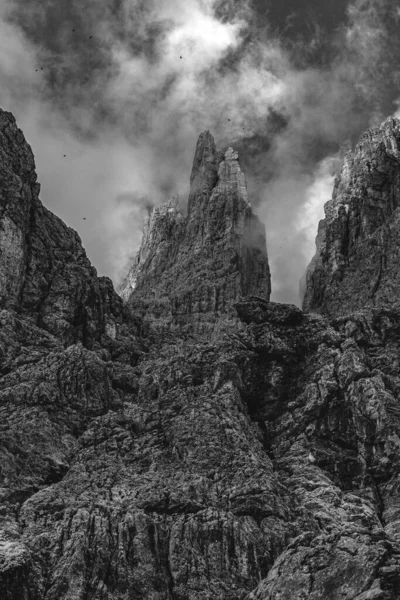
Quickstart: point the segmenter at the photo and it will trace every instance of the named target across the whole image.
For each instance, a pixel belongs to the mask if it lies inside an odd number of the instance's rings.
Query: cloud
[[[275,283],[272,293],[272,300],[283,302],[299,304],[299,283],[300,277],[315,251],[315,241],[318,221],[324,217],[324,203],[330,199],[332,192],[335,175],[341,163],[341,155],[337,154],[325,158],[316,165],[314,172],[309,174],[287,171],[286,176],[277,178],[271,181],[265,192],[265,196],[259,207],[260,218],[267,224],[269,257],[272,279]]]
[[[110,274],[117,279],[122,277],[127,262],[134,251],[131,241],[138,246],[141,236],[141,227],[146,212],[144,199],[147,194],[152,194],[152,204],[162,201],[162,197],[152,183],[147,167],[149,158],[143,150],[132,147],[124,138],[111,130],[102,134],[101,138],[94,141],[77,139],[65,129],[59,128],[60,121],[50,113],[43,123],[42,108],[37,104],[26,111],[19,122],[28,141],[40,140],[39,144],[33,143],[36,165],[42,185],[41,200],[81,235],[90,257],[103,273]]]
[[[344,151],[350,148],[366,127],[376,126],[394,110],[399,92],[399,72],[400,47],[393,29],[397,7],[391,0],[356,0],[348,5],[348,18],[331,41],[338,48],[333,60],[322,66],[288,70],[285,76],[287,87],[293,92],[282,98],[280,108],[287,117],[287,125],[276,137],[264,160],[272,164],[271,174],[261,193],[260,213],[267,226],[269,251],[273,283],[273,300],[298,303],[298,280],[314,253],[313,239],[317,232],[317,221],[323,217],[323,205],[331,196],[335,171],[339,167]]]
[[[51,2],[37,4],[37,13],[31,8],[29,21],[18,2],[10,2],[8,14],[2,13],[2,24],[14,39],[15,52],[6,49],[0,63],[1,81],[6,81],[0,92],[0,101],[4,107],[13,109],[22,128],[34,146],[44,202],[81,233],[90,256],[101,272],[110,274],[117,281],[121,276],[121,263],[138,247],[140,224],[128,219],[127,204],[115,202],[118,195],[130,193],[132,198],[148,197],[154,205],[166,195],[177,193],[187,197],[189,175],[197,136],[203,129],[211,129],[216,136],[227,140],[249,126],[257,127],[257,120],[264,117],[266,108],[279,93],[281,82],[271,72],[256,73],[256,66],[250,56],[244,56],[239,69],[227,69],[226,74],[220,74],[221,62],[242,47],[246,7],[230,20],[216,18],[214,1],[175,0],[159,7],[154,3],[124,2],[118,15],[112,14],[110,8],[101,13],[97,3],[89,2],[82,11],[74,1],[68,6],[67,23],[59,19],[51,30],[47,22],[54,18]],[[21,80],[27,91],[22,94],[16,79],[6,79],[7,60],[11,74],[17,72],[19,62],[27,65]],[[144,43],[138,49],[130,43],[134,32]],[[82,223],[81,211],[92,216]],[[263,48],[264,57],[258,59],[265,62],[267,48]],[[233,126],[227,130],[228,114]],[[271,57],[277,50],[270,48]]]
[[[24,35],[20,30],[8,22],[9,12],[9,3],[1,3],[0,8],[0,65],[1,99],[4,103],[10,105],[13,101],[22,106],[26,103],[25,96],[33,97],[39,95],[40,73],[35,79],[35,63],[34,54],[31,53],[31,47]]]
[[[89,0],[84,5],[76,0],[64,3],[47,0],[31,2],[28,8],[21,0],[7,0],[0,7],[0,106],[13,111],[35,152],[44,203],[79,232],[94,264],[117,283],[139,243],[145,206],[159,203],[166,196],[177,194],[186,199],[193,155],[198,134],[209,128],[220,147],[238,146],[253,204],[266,224],[275,300],[298,302],[298,282],[313,252],[311,240],[315,235],[323,204],[329,197],[333,166],[343,144],[352,145],[362,130],[395,110],[394,101],[398,96],[399,43],[391,36],[398,13],[395,0],[355,0],[349,3],[347,19],[329,39],[330,58],[316,64],[309,58],[325,35],[316,22],[311,39],[288,43],[284,36],[272,35],[273,23],[263,28],[250,0],[238,6],[235,1],[197,0],[172,0],[160,4],[152,0],[122,0],[118,3]]]
[[[324,212],[321,200],[326,199],[326,202],[331,197],[334,184],[335,176],[341,166],[342,158],[338,153],[336,156],[329,156],[325,158],[318,164],[311,183],[306,189],[304,204],[298,207],[297,215],[295,219],[295,226],[298,233],[304,236],[306,245],[301,249],[308,258],[316,247],[314,245],[316,236],[315,223],[324,218]]]

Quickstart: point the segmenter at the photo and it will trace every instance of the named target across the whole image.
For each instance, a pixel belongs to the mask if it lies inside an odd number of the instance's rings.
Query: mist
[[[315,249],[314,240],[325,202],[329,199],[343,153],[352,146],[366,127],[378,125],[383,119],[399,110],[400,43],[396,35],[400,12],[394,0],[356,0],[347,3],[339,20],[328,32],[318,20],[304,31],[290,32],[289,25],[279,28],[268,11],[259,13],[259,3],[209,0],[171,0],[161,3],[130,0],[78,3],[46,0],[25,5],[21,0],[5,0],[0,6],[0,107],[12,111],[35,153],[42,202],[79,232],[88,254],[100,274],[109,275],[118,286],[140,244],[142,224],[148,208],[177,193],[184,200],[188,195],[190,171],[198,134],[209,128],[219,147],[236,146],[247,181],[250,201],[266,227],[274,301],[299,303],[299,281]]]

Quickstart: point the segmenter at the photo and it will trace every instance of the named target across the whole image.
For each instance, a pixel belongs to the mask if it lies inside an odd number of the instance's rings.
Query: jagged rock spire
[[[217,151],[214,139],[208,130],[200,134],[197,142],[190,179],[190,190],[188,204],[188,213],[190,213],[198,203],[202,203],[205,199],[209,198],[218,178],[218,172],[219,164],[223,158],[222,153]]]
[[[248,198],[247,187],[244,175],[241,170],[238,160],[238,152],[229,147],[225,153],[224,159],[219,165],[217,189],[219,193],[235,193],[250,206],[250,203]]]
[[[356,309],[379,304],[393,304],[399,301],[400,295],[399,245],[400,227],[400,120],[390,117],[378,128],[370,129],[361,137],[354,150],[346,154],[340,175],[336,180],[332,198],[325,206],[325,219],[320,222],[317,239],[317,252],[309,266],[306,279],[303,309],[307,311],[317,311],[332,315],[344,314]]]
[[[240,297],[250,294],[256,294],[268,299],[270,294],[270,278],[264,228],[252,212],[248,199],[245,179],[238,162],[238,154],[230,147],[224,154],[216,149],[214,140],[209,131],[199,135],[190,179],[191,183],[187,218],[183,216],[176,204],[166,203],[154,209],[145,228],[142,244],[131,269],[120,291],[123,298],[133,307],[148,318],[159,320],[162,326],[214,321],[224,314],[234,313],[233,305]]]
[[[141,286],[144,282],[143,279],[147,277],[156,278],[161,275],[164,268],[166,257],[170,257],[174,245],[181,237],[184,219],[182,214],[179,209],[177,196],[168,199],[159,206],[154,207],[145,221],[142,240],[140,248],[135,257],[132,265],[127,276],[121,286],[120,293],[123,300],[127,300],[135,289],[139,280]]]

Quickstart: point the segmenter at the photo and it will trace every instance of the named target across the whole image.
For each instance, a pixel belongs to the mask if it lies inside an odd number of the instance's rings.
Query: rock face
[[[217,151],[212,135],[207,131],[199,136],[190,179],[191,184],[187,218],[182,215],[176,199],[169,200],[153,210],[147,222],[141,247],[120,293],[131,308],[147,322],[160,329],[200,330],[209,328],[219,321],[223,315],[236,315],[233,305],[243,296],[253,294],[269,299],[271,287],[264,228],[252,212],[248,197],[244,176],[240,169],[237,153],[230,148],[223,154]]]
[[[367,131],[361,138],[354,151],[346,155],[340,176],[336,180],[333,197],[325,206],[326,218],[320,222],[317,240],[317,252],[308,269],[303,309],[307,311],[317,311],[329,315],[338,315],[367,306],[383,305],[391,306],[399,301],[400,287],[400,247],[398,243],[400,232],[400,121],[390,117],[379,128]]]
[[[5,133],[2,138],[1,227],[2,309],[0,313],[0,599],[20,600],[396,600],[400,597],[400,341],[400,311],[388,306],[369,308],[332,319],[268,301],[269,279],[264,248],[262,232],[249,207],[243,178],[234,151],[219,155],[208,132],[199,138],[192,175],[188,217],[182,217],[175,202],[166,203],[151,214],[140,252],[127,281],[125,306],[90,266],[75,234],[41,206],[37,194],[32,202],[35,178],[30,150],[10,115],[0,112]],[[24,286],[37,294],[47,265],[57,259],[70,278],[68,288],[51,279],[41,302],[27,302]],[[86,314],[92,333],[85,336],[70,315]],[[30,208],[30,220],[22,220],[26,202]],[[52,302],[52,320],[43,308]],[[27,265],[20,257],[35,256]]]
[[[37,179],[32,151],[17,126],[14,117],[9,113],[1,111],[0,116],[0,294],[0,308],[11,309],[29,317],[37,325],[56,335],[67,344],[78,341],[90,346],[104,333],[108,324],[112,327],[114,322],[120,319],[122,304],[108,278],[98,278],[83,249],[78,235],[44,207],[38,198],[40,189]]]

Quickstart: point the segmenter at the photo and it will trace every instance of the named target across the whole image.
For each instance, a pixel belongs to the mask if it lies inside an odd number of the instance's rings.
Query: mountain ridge
[[[132,275],[136,287],[122,302],[107,279],[97,278],[75,234],[41,205],[31,151],[10,113],[0,112],[0,329],[0,597],[9,600],[279,600],[307,598],[311,600],[395,600],[400,596],[400,374],[400,310],[386,303],[328,316],[330,305],[317,305],[318,312],[305,313],[295,306],[269,302],[269,275],[266,251],[240,243],[247,226],[260,235],[259,221],[252,218],[234,151],[219,154],[208,131],[199,138],[192,170],[188,217],[184,219],[174,201],[167,201],[153,214]],[[379,141],[376,161],[387,160]],[[186,254],[197,249],[197,264]],[[313,281],[308,296],[317,298]],[[226,303],[217,304],[217,289]]]

